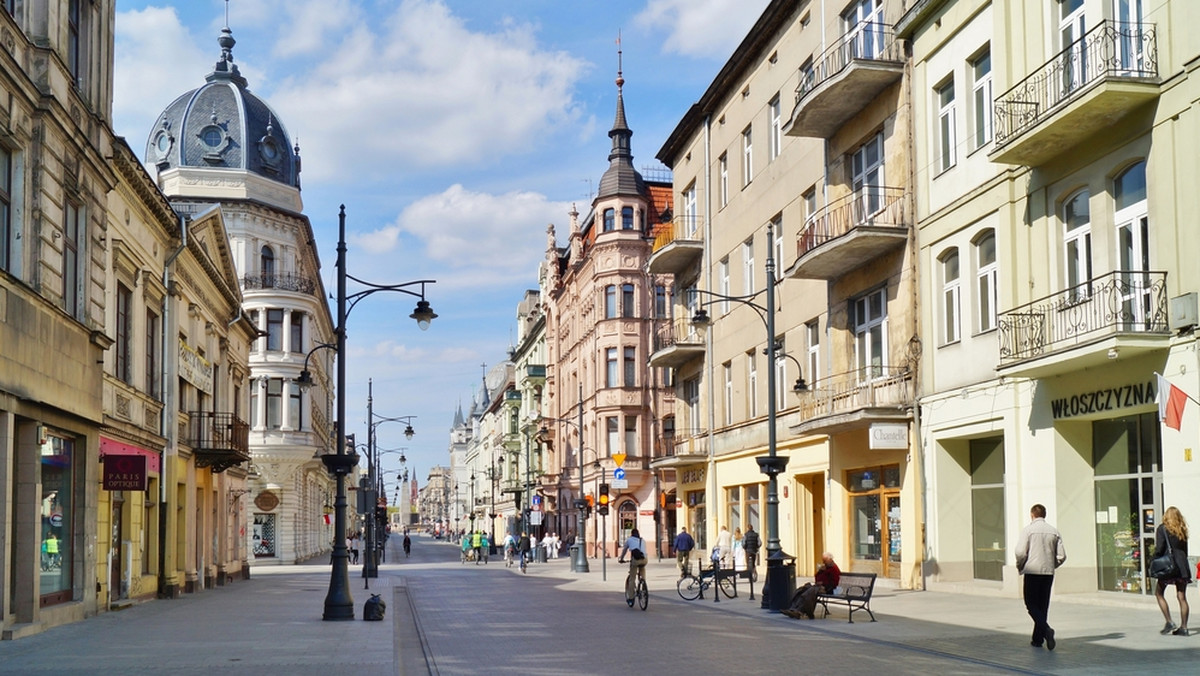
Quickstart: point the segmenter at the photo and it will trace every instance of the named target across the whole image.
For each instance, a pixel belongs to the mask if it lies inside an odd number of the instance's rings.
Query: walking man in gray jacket
[[[1048,611],[1055,570],[1066,561],[1065,549],[1060,532],[1045,521],[1046,509],[1042,504],[1036,504],[1030,509],[1031,523],[1023,529],[1015,551],[1018,571],[1024,575],[1024,600],[1028,613],[1034,622],[1031,645],[1042,648],[1043,642],[1050,651],[1056,648],[1055,631],[1047,624]]]

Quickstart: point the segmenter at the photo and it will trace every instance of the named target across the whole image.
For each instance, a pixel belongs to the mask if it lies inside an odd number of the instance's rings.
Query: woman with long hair
[[[1186,596],[1187,585],[1192,581],[1188,565],[1188,531],[1186,522],[1181,513],[1175,506],[1167,507],[1162,521],[1157,530],[1154,558],[1166,553],[1168,542],[1173,557],[1180,572],[1180,577],[1157,580],[1156,598],[1166,622],[1160,633],[1188,636],[1189,605]],[[1164,595],[1167,585],[1174,585],[1180,609],[1181,622],[1178,627],[1172,622],[1170,610]]]

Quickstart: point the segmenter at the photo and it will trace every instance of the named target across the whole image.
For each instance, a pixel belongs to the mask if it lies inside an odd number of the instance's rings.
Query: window
[[[684,227],[688,236],[693,236],[696,234],[698,225],[698,217],[696,195],[696,189],[694,183],[683,191],[682,196],[682,214]]]
[[[755,293],[754,272],[754,249],[753,240],[749,239],[744,242],[742,247],[743,251],[743,295],[751,295]]]
[[[603,210],[603,232],[610,232],[615,230],[615,210],[611,208]]]
[[[82,281],[80,271],[80,247],[85,234],[83,211],[75,204],[68,201],[66,205],[63,232],[63,299],[65,312],[79,320],[83,316],[80,288]]]
[[[1003,436],[991,438],[969,440],[968,448],[971,477],[971,500],[973,547],[975,552],[973,566],[975,579],[1001,580],[1006,550],[1006,530],[1004,521],[1004,472],[1005,466]]]
[[[614,416],[605,418],[606,440],[606,454],[609,458],[616,452],[620,450],[620,442],[618,422],[618,418]]]
[[[618,375],[617,348],[606,348],[605,352],[606,356],[606,367],[605,386],[610,388],[617,387],[619,382]]]
[[[638,455],[637,432],[637,416],[630,415],[624,418],[624,452],[630,457],[634,457]]]
[[[724,426],[732,425],[733,419],[732,413],[733,405],[733,373],[732,362],[726,362],[723,364],[724,384],[723,392],[724,414]]]
[[[14,253],[18,231],[14,228],[13,215],[13,155],[7,148],[0,146],[0,270],[16,273],[18,268]]]
[[[852,189],[861,201],[860,206],[862,217],[874,214],[883,207],[882,193],[878,188],[885,185],[883,135],[879,132],[851,154],[851,166]]]
[[[15,10],[16,0],[4,0],[3,4],[3,8],[11,15],[15,16]]]
[[[748,126],[742,133],[743,174],[743,187],[748,186],[753,178],[753,158],[752,127]]]
[[[701,419],[702,411],[699,405],[700,397],[700,382],[699,378],[691,378],[684,381],[683,386],[684,399],[688,409],[688,416],[689,432],[695,433],[702,429]]]
[[[939,171],[946,171],[956,163],[955,104],[955,93],[953,79],[936,88],[936,94],[938,114],[938,130],[937,134],[939,165]]]
[[[1092,277],[1089,194],[1088,190],[1081,190],[1067,199],[1062,208],[1062,218],[1064,226],[1064,236],[1066,284],[1072,297],[1086,297],[1090,291],[1083,287]]]
[[[282,422],[282,387],[283,381],[279,378],[270,378],[267,382],[267,407],[266,426],[270,429],[280,429]]]
[[[943,339],[944,344],[953,343],[959,341],[960,288],[959,255],[957,249],[952,249],[941,256],[940,260],[942,273],[943,295],[942,309]]]
[[[992,92],[992,78],[990,56],[990,51],[986,50],[970,62],[970,70],[973,78],[974,148],[978,149],[987,144],[992,138],[993,99]]]
[[[857,0],[842,16],[847,38],[846,43],[850,46],[852,54],[855,58],[874,59],[882,53],[886,27],[883,23],[883,0]]]
[[[757,368],[755,351],[751,350],[746,353],[747,369],[747,397],[748,401],[747,414],[748,418],[752,418],[758,416],[757,397]]]
[[[636,375],[637,371],[636,362],[636,349],[633,347],[625,347],[623,350],[624,372],[624,387],[636,387]]]
[[[781,104],[779,94],[776,94],[769,104],[769,118],[770,122],[769,135],[768,160],[772,161],[780,155],[781,151]]]
[[[730,284],[730,269],[728,257],[722,258],[719,264],[719,293],[723,296],[732,296]],[[730,301],[723,298],[720,302],[720,311],[722,315],[727,314],[730,310]]]
[[[1126,321],[1135,323],[1129,328],[1138,330],[1154,316],[1153,285],[1147,274],[1150,270],[1150,254],[1145,162],[1138,162],[1124,171],[1115,178],[1113,187],[1117,241],[1117,258],[1122,280],[1121,286],[1122,316]]]
[[[805,329],[807,341],[807,363],[808,377],[807,381],[810,388],[815,387],[818,381],[818,377],[820,372],[820,337],[819,320],[815,319],[805,324]]]
[[[289,348],[292,353],[302,353],[306,352],[303,340],[303,333],[305,314],[301,311],[293,310],[290,314],[290,343]]]
[[[869,380],[885,376],[884,370],[886,363],[886,288],[859,297],[851,301],[851,306],[855,338],[856,359],[860,380]]]
[[[270,288],[275,286],[275,275],[276,263],[273,250],[270,246],[264,245],[260,251],[260,271],[262,279],[262,285],[266,288]]]
[[[723,207],[728,204],[729,196],[728,158],[727,153],[722,153],[719,158],[718,162],[719,200],[719,206]]]
[[[298,383],[292,382],[288,382],[289,392],[288,424],[291,429],[296,430],[302,429],[302,408],[301,389]]]
[[[283,309],[268,309],[266,313],[267,317],[267,349],[273,351],[278,351],[282,350],[283,323]]]
[[[116,295],[116,318],[115,365],[115,376],[124,383],[131,383],[132,369],[130,359],[132,347],[132,325],[130,313],[133,299],[131,290],[123,283],[118,281]]]
[[[634,208],[631,206],[625,206],[621,208],[622,222],[622,230],[634,230]]]
[[[260,426],[260,422],[259,401],[260,397],[259,393],[260,387],[258,382],[252,378],[250,382],[250,419],[249,423],[251,428],[256,429]]]
[[[636,308],[635,301],[635,289],[633,284],[624,284],[622,287],[622,316],[626,318],[632,318],[636,316],[635,313]]]
[[[748,484],[739,486],[733,486],[726,489],[728,510],[728,526],[733,529],[745,529],[752,525],[755,530],[760,530],[760,515],[761,511],[760,496],[760,484]]]
[[[160,352],[161,330],[159,314],[148,308],[146,312],[145,335],[145,392],[156,400],[160,395]]]
[[[988,230],[974,241],[977,275],[976,302],[978,310],[978,329],[981,333],[996,329],[998,268],[996,257],[996,241],[994,231]]]
[[[661,285],[655,285],[654,289],[655,299],[655,317],[660,318],[664,318],[669,317],[666,286]]]
[[[53,546],[58,553],[54,560],[44,560],[46,570],[40,572],[40,602],[42,606],[72,601],[73,591],[76,532],[74,515],[76,515],[74,471],[76,467],[74,452],[77,439],[43,428],[43,437],[39,439],[41,504],[42,516],[38,535],[41,539],[43,552]]]
[[[85,34],[83,25],[84,15],[82,5],[85,0],[69,0],[68,7],[68,28],[67,63],[68,69],[77,87],[81,85],[83,77],[83,50],[82,41]]]
[[[1087,71],[1087,51],[1083,39],[1086,29],[1085,5],[1084,0],[1058,0],[1059,12],[1059,57],[1062,61],[1061,76],[1062,96],[1069,95],[1084,84]],[[1058,103],[1056,98],[1051,104]]]
[[[604,315],[606,319],[612,319],[617,317],[617,293],[615,285],[607,285],[604,290],[605,313]]]

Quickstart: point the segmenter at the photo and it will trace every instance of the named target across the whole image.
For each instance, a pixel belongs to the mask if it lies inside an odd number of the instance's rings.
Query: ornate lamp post
[[[334,544],[331,560],[330,584],[324,604],[323,619],[333,621],[354,620],[354,609],[349,587],[348,568],[348,556],[345,539],[347,514],[346,477],[358,463],[358,457],[352,447],[348,452],[345,427],[346,391],[346,324],[349,313],[360,300],[377,292],[390,291],[403,293],[419,299],[410,318],[415,319],[422,330],[427,329],[432,319],[437,318],[425,296],[425,287],[436,280],[419,280],[393,285],[381,285],[373,284],[349,275],[346,270],[345,207],[341,205],[339,213],[339,238],[337,248],[337,312],[336,343],[332,345],[323,344],[314,349],[335,349],[337,357],[336,406],[336,453],[324,454],[321,458],[329,472],[336,477]],[[313,382],[306,364],[297,381],[302,387]],[[347,295],[347,280],[351,280],[368,288]],[[410,287],[419,287],[421,291],[415,291]]]
[[[711,322],[704,307],[720,300],[734,301],[748,306],[755,310],[764,321],[767,335],[768,376],[767,380],[768,398],[768,455],[754,458],[761,472],[768,477],[767,494],[766,553],[767,571],[762,601],[763,607],[779,611],[776,594],[770,594],[768,590],[782,588],[786,583],[784,560],[789,557],[782,551],[779,534],[778,486],[777,476],[785,471],[789,458],[777,455],[776,355],[777,347],[775,332],[775,288],[774,233],[772,224],[768,222],[766,231],[767,241],[766,275],[767,279],[765,308],[753,301],[760,293],[743,296],[728,296],[705,290],[697,290],[713,299],[703,302],[692,318],[692,324],[705,329]],[[802,376],[797,381],[794,390],[799,391],[807,389]]]
[[[572,552],[572,560],[571,565],[574,572],[585,573],[590,572],[585,550],[586,540],[586,512],[587,504],[584,497],[583,438],[583,392],[581,384],[579,388],[578,423],[566,419],[550,418],[544,418],[540,420],[563,423],[576,426],[579,434],[578,455],[577,461],[579,466],[579,492],[575,504],[578,511],[578,521],[576,537],[576,544]],[[539,431],[539,436],[546,439],[549,433],[547,428],[543,426]]]

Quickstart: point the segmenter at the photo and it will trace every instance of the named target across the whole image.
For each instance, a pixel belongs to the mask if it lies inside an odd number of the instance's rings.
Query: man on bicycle
[[[506,567],[513,565],[516,548],[516,539],[511,532],[507,533],[503,541],[503,548]]]
[[[410,537],[407,532],[404,535],[402,543],[403,547],[406,557],[410,555],[411,546],[411,542]]]
[[[527,563],[531,548],[530,538],[527,532],[523,532],[517,546],[521,564],[523,565]]]
[[[640,535],[638,529],[634,528],[627,539],[618,557],[618,561],[623,563],[626,552],[630,552],[630,574],[632,575],[635,571],[640,578],[644,580],[645,576],[645,567],[648,561],[646,554],[646,544],[644,540]]]

